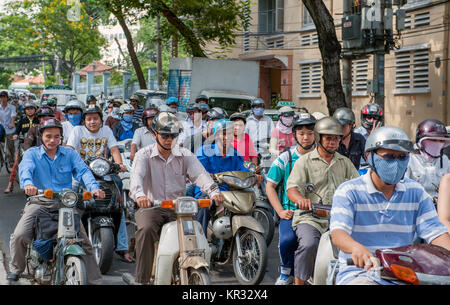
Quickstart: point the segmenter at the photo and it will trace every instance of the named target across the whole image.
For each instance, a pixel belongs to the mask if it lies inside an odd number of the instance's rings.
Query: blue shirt
[[[63,189],[72,189],[72,176],[78,181],[84,183],[89,191],[99,190],[100,188],[93,175],[78,153],[74,150],[60,145],[53,161],[49,156],[42,145],[38,147],[33,147],[26,150],[19,165],[20,186],[23,190],[27,185],[32,185],[41,190],[51,189],[55,192],[59,192]]]
[[[203,145],[203,146],[197,150],[196,155],[201,164],[202,164],[208,173],[213,174],[228,171],[249,171],[244,165],[244,159],[242,156],[234,147],[230,146],[226,156],[223,158],[218,146],[214,144]],[[201,194],[200,188],[197,185],[195,188],[195,198],[198,198]],[[222,184],[218,186],[220,190],[228,190],[228,186],[226,184]]]
[[[429,243],[439,236],[447,232],[446,227],[439,221],[436,210],[429,196],[420,184],[410,179],[406,178],[397,183],[393,195],[389,200],[379,191],[375,187],[370,176],[370,169],[367,174],[343,183],[336,189],[333,199],[330,223],[330,231],[338,229],[345,231],[357,242],[363,245],[375,255],[375,249],[392,248],[413,244],[415,234]],[[375,273],[367,274],[364,269],[346,265],[346,259],[352,255],[339,251],[339,272],[336,279],[337,284],[344,284],[358,276],[368,276],[377,282],[383,284],[391,283],[376,277]]]

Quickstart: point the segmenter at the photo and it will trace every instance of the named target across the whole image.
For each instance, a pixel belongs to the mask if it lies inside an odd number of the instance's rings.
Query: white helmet
[[[316,120],[317,121],[325,117],[327,117],[327,115],[325,113],[321,112],[316,112],[312,113],[312,115]]]
[[[119,114],[122,115],[125,113],[130,112],[134,112],[135,110],[133,106],[129,104],[125,103],[126,104],[121,105],[119,109]]]
[[[222,239],[227,239],[231,237],[232,235],[232,231],[231,227],[230,218],[229,216],[222,216],[215,220],[213,224],[213,232],[216,237]]]

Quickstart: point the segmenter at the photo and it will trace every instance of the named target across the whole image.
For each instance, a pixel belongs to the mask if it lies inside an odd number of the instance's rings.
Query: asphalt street
[[[9,175],[3,167],[0,172],[0,249],[1,253],[0,258],[0,285],[7,285],[6,276],[10,254],[9,244],[10,236],[20,218],[20,215],[25,203],[25,195],[16,182],[14,188],[14,192],[9,194],[4,194],[3,190],[6,188],[9,179]],[[120,260],[119,256],[115,256],[113,262],[111,269],[107,274],[103,275],[103,285],[127,285],[122,279],[122,274],[126,272],[134,274],[135,270],[135,264],[126,263]],[[278,227],[274,233],[274,238],[268,250],[269,254],[266,274],[261,284],[268,285],[273,285],[278,275],[278,266],[279,262],[278,249]],[[211,270],[210,274],[212,285],[238,285],[239,283],[234,276],[232,265],[229,264],[222,267]],[[21,278],[17,285],[30,285],[29,281]]]

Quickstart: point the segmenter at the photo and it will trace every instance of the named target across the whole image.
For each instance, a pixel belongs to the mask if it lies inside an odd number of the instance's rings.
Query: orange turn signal
[[[92,197],[92,193],[88,191],[85,191],[82,195],[83,199],[86,200],[86,201],[91,199]]]
[[[199,207],[202,208],[206,208],[210,206],[210,201],[211,203],[210,199],[199,199],[198,202]]]
[[[420,284],[419,283],[417,276],[413,270],[407,267],[402,266],[394,264],[391,265],[394,274],[400,279],[406,282],[416,285]]]
[[[44,192],[44,197],[48,198],[49,199],[53,198],[54,193],[53,192],[51,189],[46,189]]]
[[[171,209],[175,206],[174,205],[172,200],[162,200],[161,203],[161,208],[164,208]]]
[[[322,217],[328,217],[328,211],[324,209],[316,209],[316,212],[317,216]]]

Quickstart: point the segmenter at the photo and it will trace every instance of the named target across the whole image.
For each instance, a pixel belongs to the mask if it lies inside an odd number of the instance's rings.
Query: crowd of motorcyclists
[[[8,145],[11,169],[9,182],[4,192],[12,193],[16,179],[27,196],[37,195],[38,190],[52,189],[57,192],[81,183],[98,198],[104,198],[105,194],[84,162],[92,157],[104,157],[118,164],[122,172],[128,171],[117,143],[131,138],[130,198],[137,204],[134,253],[130,252],[124,212],[119,226],[115,251],[125,262],[136,263],[135,284],[150,284],[156,243],[163,224],[176,219],[173,210],[149,209],[155,200],[171,200],[183,196],[212,199],[217,208],[222,205],[224,198],[220,191],[228,190],[225,184],[218,185],[213,179],[214,174],[226,171],[249,171],[243,161],[249,161],[260,167],[264,155],[271,155],[270,162],[263,174],[256,174],[258,185],[265,180],[265,192],[274,212],[279,218],[279,275],[275,285],[307,284],[314,272],[314,265],[321,235],[329,229],[334,244],[339,250],[339,270],[336,280],[337,284],[387,284],[371,272],[379,265],[374,258],[374,249],[395,247],[420,241],[442,247],[450,251],[450,193],[449,131],[442,122],[431,118],[419,123],[414,140],[398,127],[384,126],[384,111],[376,104],[367,104],[361,110],[361,126],[357,129],[355,114],[350,108],[339,108],[331,116],[317,112],[311,114],[304,108],[300,113],[288,106],[279,108],[279,118],[276,123],[264,113],[265,103],[260,97],[251,102],[251,113],[237,112],[230,115],[222,108],[209,105],[207,96],[200,96],[186,107],[186,116],[177,110],[180,104],[177,98],[168,98],[164,105],[141,106],[137,96],[132,95],[128,101],[112,97],[102,106],[94,95],[87,96],[86,102],[71,100],[59,112],[56,97],[49,97],[42,103],[21,100],[19,108],[12,105],[5,90],[0,95],[0,136]],[[43,209],[50,209],[52,205],[28,204],[10,240],[11,255],[9,281],[17,281],[25,269],[26,245],[32,241],[34,217]],[[82,224],[80,229],[89,284],[101,284],[101,275]],[[327,221],[302,212],[310,209],[320,199],[321,204],[331,206],[331,218]],[[211,214],[209,208],[201,208],[196,216],[206,234]],[[119,176],[111,176],[122,193],[122,182]],[[305,192],[307,184],[314,184],[315,192]],[[19,141],[22,148],[16,151],[13,141]],[[347,265],[345,260],[351,257],[355,265]]]

